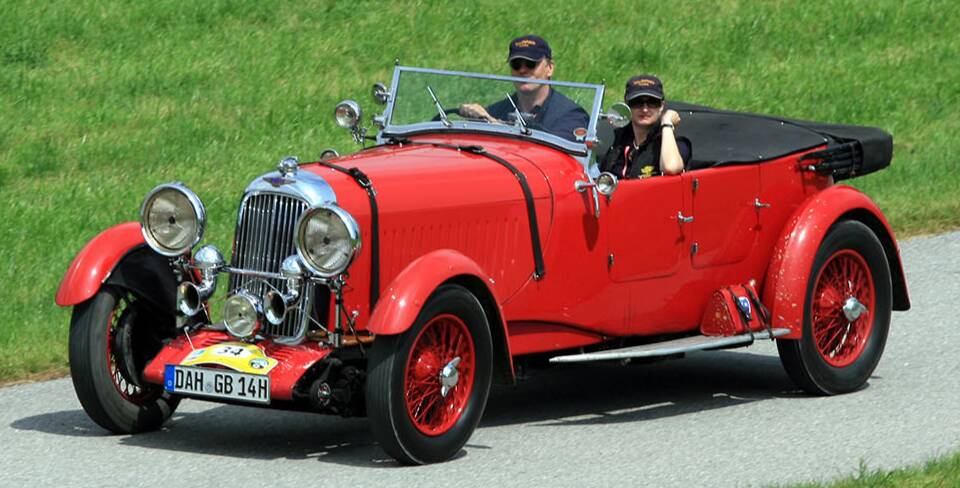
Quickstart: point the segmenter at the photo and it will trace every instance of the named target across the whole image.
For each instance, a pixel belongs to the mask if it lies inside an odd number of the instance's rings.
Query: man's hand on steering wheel
[[[462,104],[459,108],[458,113],[463,117],[470,119],[478,120],[493,123],[497,122],[497,120],[489,114],[483,106],[473,103],[469,103],[467,104]]]

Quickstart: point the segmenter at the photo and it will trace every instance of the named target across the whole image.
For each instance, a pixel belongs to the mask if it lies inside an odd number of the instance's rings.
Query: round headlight
[[[260,304],[257,298],[244,291],[242,291],[227,298],[224,308],[224,323],[227,329],[230,334],[240,338],[247,338],[256,334],[260,328]]]
[[[352,100],[346,100],[336,105],[334,114],[337,124],[341,127],[347,129],[353,129],[359,124],[362,112],[358,103]]]
[[[155,251],[166,256],[178,256],[188,251],[200,241],[204,233],[205,221],[205,209],[198,196],[185,186],[179,183],[169,183],[154,188],[146,197],[141,207],[140,216],[142,232],[147,244]]]
[[[298,222],[295,242],[298,255],[309,270],[323,277],[333,277],[343,272],[359,252],[360,246],[359,228],[355,220],[345,211],[337,206],[325,204],[309,208],[300,218]]]

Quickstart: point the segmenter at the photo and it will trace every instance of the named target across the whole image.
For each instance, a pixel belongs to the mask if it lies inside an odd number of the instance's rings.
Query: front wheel
[[[892,287],[890,270],[882,245],[870,228],[858,221],[842,221],[832,227],[818,249],[809,277],[805,298],[802,336],[801,340],[778,340],[778,353],[789,376],[809,394],[830,395],[850,392],[863,386],[874,370],[884,350],[892,309]]]
[[[125,290],[105,286],[91,299],[75,307],[71,323],[69,347],[70,370],[76,394],[85,412],[100,426],[114,433],[127,434],[158,429],[177,407],[179,400],[163,390],[161,386],[147,383],[142,379],[143,369],[162,347],[162,339],[172,333],[172,326],[151,311],[144,302]]]
[[[377,337],[371,350],[367,390],[367,410],[374,437],[388,454],[405,464],[421,464],[445,461],[457,454],[476,428],[486,404],[492,376],[492,341],[488,323],[480,303],[469,291],[457,285],[444,285],[434,292],[421,311],[412,327],[403,334]]]

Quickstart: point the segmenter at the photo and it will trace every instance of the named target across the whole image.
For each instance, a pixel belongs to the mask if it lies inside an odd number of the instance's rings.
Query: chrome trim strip
[[[786,328],[775,328],[770,331],[762,330],[734,336],[718,337],[699,336],[687,337],[659,343],[647,344],[619,349],[553,357],[548,361],[552,363],[565,363],[598,361],[661,356],[750,343],[757,339],[770,339],[788,334],[792,331]]]

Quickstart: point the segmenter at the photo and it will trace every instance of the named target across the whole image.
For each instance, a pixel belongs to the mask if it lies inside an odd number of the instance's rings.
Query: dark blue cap
[[[535,35],[525,35],[512,40],[509,46],[508,62],[514,59],[527,59],[533,61],[538,61],[544,58],[552,58],[552,51],[547,41],[540,37]]]
[[[664,95],[662,82],[656,76],[650,75],[641,75],[630,78],[626,84],[624,97],[624,101],[628,102],[633,99],[642,96],[650,96],[662,100],[664,99]]]

